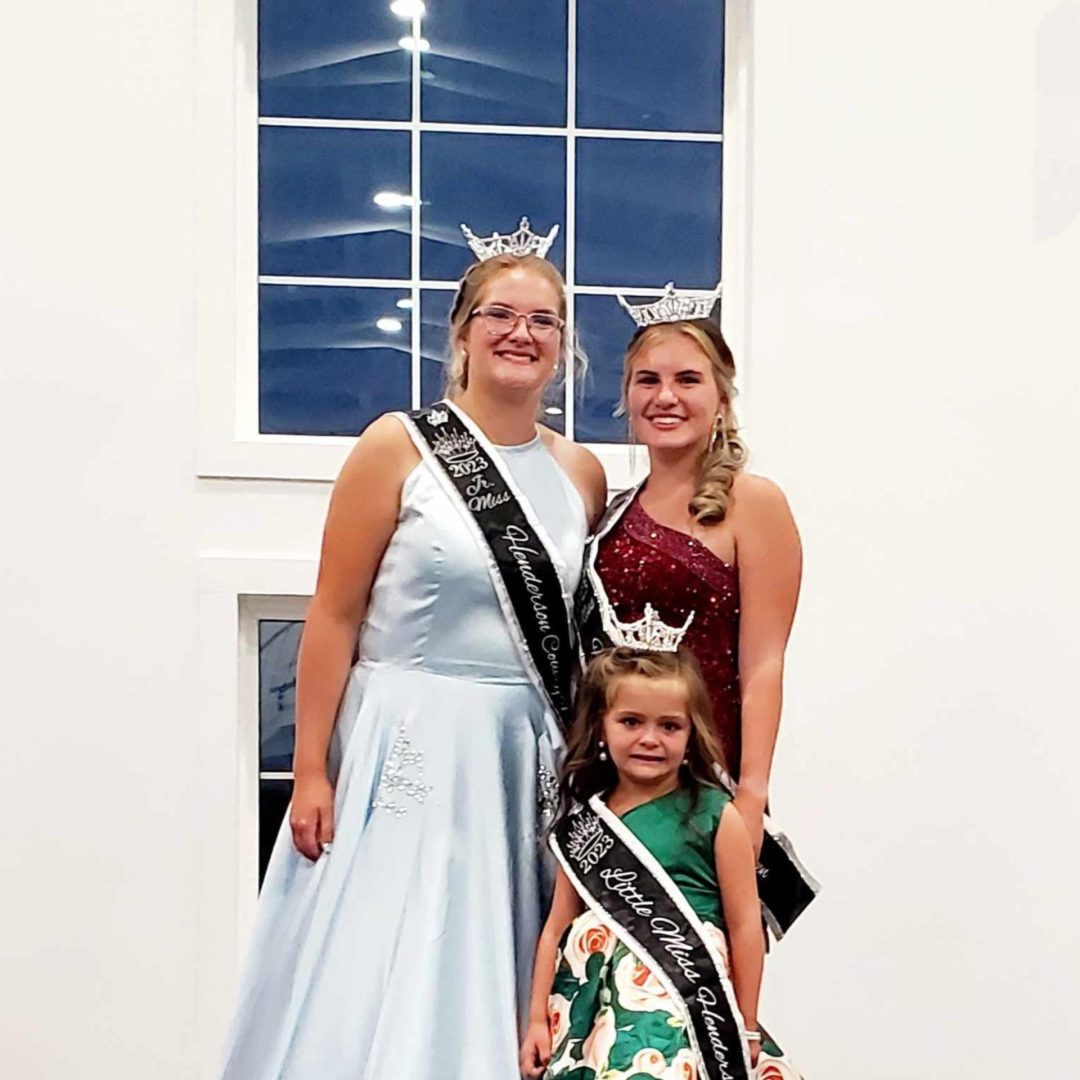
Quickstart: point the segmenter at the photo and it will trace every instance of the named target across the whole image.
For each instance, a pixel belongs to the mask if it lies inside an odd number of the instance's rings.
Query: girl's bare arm
[[[298,659],[296,751],[294,757],[294,787],[290,821],[296,848],[309,858],[317,859],[321,844],[333,840],[333,792],[327,776],[327,753],[335,719],[353,656],[360,624],[365,616],[371,585],[397,522],[403,479],[420,458],[400,422],[390,415],[376,420],[359,438],[335,483],[325,526],[316,591],[308,609]]]
[[[800,589],[802,561],[800,539],[784,495],[776,485],[760,476],[740,475],[736,489],[736,539],[740,589],[739,670],[742,706],[741,717],[741,756],[736,803],[750,832],[755,851],[760,851],[773,755],[781,713],[784,657]]]
[[[722,813],[714,844],[715,861],[730,952],[732,980],[738,1004],[748,1029],[756,1029],[758,1003],[764,959],[764,937],[756,882],[754,853],[749,834],[740,814],[729,804]]]
[[[548,1024],[548,998],[554,981],[558,943],[566,929],[583,909],[583,904],[566,875],[559,867],[551,909],[538,941],[534,967],[529,1019],[520,1053],[520,1064],[522,1075],[528,1078],[540,1077],[548,1064],[552,1050]]]

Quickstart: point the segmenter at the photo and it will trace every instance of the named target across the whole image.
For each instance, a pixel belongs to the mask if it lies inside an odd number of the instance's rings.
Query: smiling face
[[[694,446],[706,447],[711,436],[714,421],[726,404],[717,382],[713,364],[701,345],[691,336],[674,327],[661,327],[645,335],[629,356],[625,390],[627,408],[634,437],[640,444],[657,449],[679,449]]]
[[[677,677],[655,678],[633,674],[622,676],[616,681],[603,722],[604,737],[612,761],[619,773],[621,781],[662,791],[674,788],[678,783],[678,771],[686,755],[691,733],[691,722],[686,684]]]
[[[467,360],[469,388],[539,394],[554,375],[562,345],[562,330],[544,332],[544,328],[529,328],[526,318],[518,317],[508,329],[498,325],[498,320],[484,317],[480,312],[501,309],[522,316],[542,314],[559,319],[562,314],[562,296],[552,280],[528,265],[516,265],[496,273],[478,292],[459,339]]]

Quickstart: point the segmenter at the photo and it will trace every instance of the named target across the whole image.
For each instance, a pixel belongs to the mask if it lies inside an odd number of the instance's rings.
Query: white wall
[[[1080,752],[1074,673],[1080,655],[1074,497],[1080,403],[1075,305],[1080,247],[1080,3],[861,3],[817,1],[755,4],[752,366],[748,383],[750,436],[759,467],[784,483],[797,511],[806,546],[807,580],[789,667],[788,706],[774,791],[777,808],[827,886],[816,907],[774,953],[766,975],[779,1029],[810,1075],[829,1078],[1030,1077],[1076,1071],[1063,1062],[1064,1030],[1074,1029],[1079,963],[1075,858],[1060,846],[1080,817],[1073,766]]]
[[[197,522],[194,445],[192,103],[192,4],[179,0],[26,4],[6,13],[0,96],[5,103],[0,198],[4,216],[0,297],[0,405],[5,479],[2,581],[5,696],[0,781],[0,1071],[11,1079],[189,1077],[194,1008],[195,855],[200,838],[190,828],[199,749],[190,735],[194,698]]]
[[[1055,866],[1056,844],[1079,817],[1070,768],[1080,749],[1069,675],[1077,658],[1072,471],[1078,404],[1075,300],[1080,230],[1078,3],[868,4],[845,0],[754,4],[751,271],[746,414],[758,468],[783,482],[799,515],[807,552],[807,584],[791,655],[788,706],[774,789],[776,808],[827,887],[820,901],[769,960],[766,1015],[812,1077],[888,1079],[1062,1074],[1078,959],[1075,885]],[[199,554],[308,558],[313,554],[326,490],[316,485],[195,482],[194,0],[99,1],[20,8],[0,90],[15,109],[5,131],[1,394],[9,514],[1,563],[8,693],[0,771],[0,1054],[10,1077],[189,1080],[202,1074],[227,991],[205,950],[229,939],[231,924],[200,923],[207,869],[227,846],[236,823],[215,820],[216,720],[199,687]]]

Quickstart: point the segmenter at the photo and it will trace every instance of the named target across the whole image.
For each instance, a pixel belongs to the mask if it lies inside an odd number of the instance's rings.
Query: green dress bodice
[[[722,911],[715,862],[714,840],[723,809],[732,800],[727,793],[717,788],[703,788],[693,809],[690,793],[681,787],[665,795],[627,811],[621,821],[643,844],[667,872],[700,918],[723,928]]]

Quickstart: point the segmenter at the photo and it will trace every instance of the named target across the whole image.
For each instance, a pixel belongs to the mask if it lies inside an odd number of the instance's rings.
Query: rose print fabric
[[[651,970],[621,942],[596,913],[588,909],[574,921],[561,941],[548,1011],[552,1038],[552,1057],[547,1080],[698,1080],[697,1060],[687,1035],[681,1004],[671,999]],[[704,922],[726,964],[728,949],[722,926],[713,854],[716,827],[729,797],[719,790],[705,791],[694,809],[686,792],[680,790],[629,811],[622,819],[672,877]],[[774,1042],[765,1037],[754,1080],[801,1080],[800,1075]],[[703,874],[711,875],[711,890],[704,889]]]

